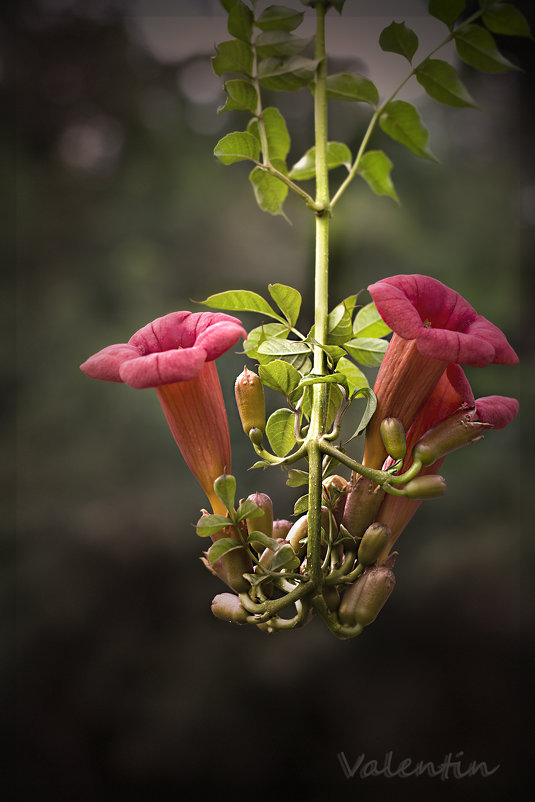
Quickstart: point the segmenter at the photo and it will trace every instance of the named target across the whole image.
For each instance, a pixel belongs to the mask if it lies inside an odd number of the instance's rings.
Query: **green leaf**
[[[353,326],[353,332],[356,337],[366,337],[379,338],[389,334],[391,330],[387,324],[383,321],[378,312],[374,303],[375,302],[371,302],[361,308],[356,315]]]
[[[268,150],[268,155],[271,161],[280,160],[284,162],[289,151],[290,147],[290,138],[284,118],[278,109],[274,107],[268,107],[262,111],[262,117],[266,134]],[[252,134],[260,141],[260,135],[258,127],[258,120],[252,119],[247,128],[248,132]],[[286,173],[286,167],[281,171]]]
[[[247,539],[247,543],[259,544],[265,548],[267,548],[274,552],[278,549],[279,545],[276,539],[271,538],[263,533],[255,530],[256,531],[251,532]]]
[[[360,336],[345,343],[344,346],[352,358],[363,365],[373,367],[380,365],[389,343],[384,339],[364,337]]]
[[[428,58],[415,69],[415,75],[418,81],[429,95],[436,100],[445,104],[457,107],[475,107],[473,99],[452,66],[443,60]]]
[[[345,376],[351,396],[356,391],[364,388],[368,388],[369,384],[367,379],[363,372],[350,360],[345,357],[342,357],[337,364],[337,371],[341,373]]]
[[[279,572],[280,570],[292,571],[298,568],[300,564],[298,558],[295,554],[291,545],[289,544],[281,544],[281,546],[275,553],[271,562],[270,570]]]
[[[229,13],[233,6],[236,2],[236,0],[219,0],[221,4],[227,13]]]
[[[358,299],[359,293],[346,297],[342,302],[349,314],[352,315]]]
[[[529,24],[522,12],[509,2],[498,3],[488,5],[483,12],[482,19],[487,28],[492,32],[497,34],[513,36],[531,37]]]
[[[366,102],[375,107],[379,101],[379,94],[377,89],[371,81],[362,76],[349,73],[339,73],[328,76],[326,82],[327,97],[329,98],[357,102]]]
[[[228,20],[228,32],[237,39],[242,40],[246,42],[250,42],[252,36],[254,16],[249,7],[239,0],[236,1],[230,9]]]
[[[302,299],[301,294],[295,289],[287,285],[277,283],[268,285],[268,289],[272,298],[277,304],[288,321],[291,327],[295,326],[299,315]]]
[[[338,305],[329,313],[327,321],[327,344],[332,345],[343,345],[346,341],[352,337],[353,333],[351,316],[343,302]]]
[[[280,321],[284,322],[280,316],[275,312],[263,297],[254,292],[245,290],[231,290],[211,295],[200,303],[211,307],[228,311],[245,311],[256,312],[267,315]]]
[[[288,186],[275,176],[267,172],[263,168],[256,166],[249,175],[249,179],[253,187],[256,200],[260,209],[274,215],[284,215],[282,208],[288,193]],[[278,169],[286,167],[283,163],[279,163],[275,160],[271,160],[273,165]]]
[[[302,486],[308,484],[309,478],[308,472],[296,469],[291,469],[288,473],[288,477],[286,483],[287,486],[291,487],[295,487]]]
[[[431,159],[436,161],[436,158],[430,150],[428,144],[429,133],[423,124],[415,107],[406,101],[399,100],[388,103],[379,120],[380,126],[385,133],[393,139],[408,148],[419,157]]]
[[[363,432],[366,428],[377,407],[377,399],[372,389],[368,387],[363,387],[358,390],[356,394],[357,396],[362,395],[366,400],[366,406],[363,415],[359,424],[353,435],[349,438],[348,442],[356,437]]]
[[[274,91],[296,91],[310,84],[314,77],[317,64],[317,60],[309,59],[299,56],[294,56],[289,58],[281,59],[274,57],[261,60],[258,67],[258,75],[262,87]]]
[[[325,423],[326,429],[330,429],[343,401],[343,394],[337,384],[333,383],[326,384],[326,416]],[[303,400],[302,411],[310,421],[312,405],[313,388],[309,386],[305,388]]]
[[[296,443],[295,436],[295,417],[293,412],[288,409],[278,409],[269,418],[266,425],[266,434],[272,449],[276,456],[283,457],[289,453]]]
[[[228,552],[237,548],[243,548],[243,546],[235,540],[231,538],[221,538],[212,544],[207,553],[207,557],[212,564]]]
[[[249,132],[234,132],[226,135],[218,142],[214,149],[214,154],[223,164],[228,165],[239,161],[248,160],[258,161],[260,150],[258,142]]]
[[[302,515],[308,511],[309,503],[309,495],[305,494],[297,499],[294,505],[293,515]]]
[[[260,344],[258,351],[262,354],[270,354],[276,356],[285,356],[307,354],[310,352],[310,346],[305,342],[301,342],[290,340],[283,340],[275,337],[266,340]]]
[[[307,180],[315,177],[316,171],[315,158],[316,160],[316,148],[313,146],[302,156],[300,160],[293,165],[289,174],[290,178],[298,180]],[[351,169],[352,159],[351,152],[345,143],[333,142],[327,143],[327,168],[331,170],[343,165],[349,170]]]
[[[245,519],[250,518],[262,517],[264,514],[263,510],[253,501],[250,499],[245,499],[240,505],[237,511],[236,516],[236,521],[238,522]]]
[[[403,22],[399,23],[393,22],[381,32],[379,39],[379,44],[383,51],[391,52],[402,55],[411,63],[414,55],[418,47],[418,36]]]
[[[240,79],[234,79],[224,83],[224,89],[227,94],[226,104],[218,109],[218,113],[231,110],[245,110],[255,114],[259,97],[258,96],[255,88],[250,82]]]
[[[265,365],[259,366],[259,375],[263,384],[272,389],[283,394],[284,396],[289,397],[299,384],[301,380],[301,375],[293,366],[282,360],[277,359]]]
[[[262,364],[272,361],[274,357],[263,355],[258,352],[258,348],[261,343],[272,337],[276,337],[284,339],[288,336],[289,330],[287,325],[278,323],[268,323],[249,331],[247,339],[244,343],[244,350],[251,359],[256,359]]]
[[[236,483],[235,476],[224,474],[214,481],[214,490],[219,499],[221,500],[228,511],[232,514],[234,510],[234,501],[236,490]]]
[[[265,58],[274,56],[280,58],[284,58],[301,53],[312,41],[312,37],[306,38],[299,38],[286,31],[280,30],[261,32],[257,37],[255,43],[257,53],[260,58]]]
[[[256,21],[256,25],[263,31],[279,30],[292,31],[301,24],[304,14],[282,6],[273,5],[265,9]]]
[[[196,531],[199,536],[204,537],[213,535],[230,525],[230,521],[227,517],[216,514],[209,514],[201,517],[197,523]]]
[[[464,62],[481,71],[491,73],[500,73],[516,68],[513,64],[501,54],[497,47],[493,35],[481,26],[471,24],[454,35],[456,49],[459,56]]]
[[[214,72],[218,75],[228,72],[239,73],[251,77],[253,65],[253,52],[250,46],[244,42],[237,40],[229,40],[216,45],[216,55],[212,59],[212,65]]]
[[[446,24],[451,29],[453,25],[465,9],[465,0],[430,0],[429,5],[429,13],[433,16]]]
[[[319,343],[312,335],[313,329],[307,337],[307,341],[310,345],[319,347],[327,354],[331,362],[334,364],[343,356],[345,355],[344,349],[339,346],[335,345],[327,345]],[[301,372],[305,375],[304,371]]]
[[[362,158],[358,169],[358,173],[368,184],[373,191],[378,195],[387,195],[391,197],[399,204],[399,199],[395,190],[390,174],[393,166],[392,162],[383,151],[373,150],[365,153]]]

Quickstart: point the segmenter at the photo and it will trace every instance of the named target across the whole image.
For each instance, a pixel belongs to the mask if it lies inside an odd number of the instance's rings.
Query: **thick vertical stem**
[[[327,336],[328,300],[328,246],[329,224],[329,192],[327,162],[327,112],[326,89],[325,8],[319,3],[316,7],[316,39],[315,56],[319,62],[316,75],[315,94],[316,202],[318,210],[316,216],[315,289],[315,339],[325,345]],[[324,434],[326,385],[316,384],[313,388],[313,397],[308,447],[309,465],[309,515],[307,561],[309,571],[317,590],[321,589],[322,579],[321,562],[321,455],[318,440]],[[314,373],[321,374],[325,373],[325,354],[317,345],[314,350]]]

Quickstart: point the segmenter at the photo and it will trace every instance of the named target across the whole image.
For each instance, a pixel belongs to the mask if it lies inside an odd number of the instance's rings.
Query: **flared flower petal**
[[[225,513],[225,509],[213,491],[214,480],[231,469],[231,452],[227,417],[218,376],[214,361],[237,342],[239,338],[247,336],[239,320],[223,313],[195,313],[180,311],[163,316],[148,324],[134,334],[127,343],[107,346],[81,365],[81,370],[92,378],[126,383],[137,389],[155,388],[173,435],[189,468],[197,479],[210,501],[215,512]]]
[[[463,364],[483,366],[493,363],[515,364],[519,359],[502,332],[488,320],[477,313],[469,303],[457,293],[435,279],[416,274],[390,277],[375,283],[368,288],[381,316],[394,332],[377,376],[374,388],[378,403],[376,411],[368,427],[363,462],[370,467],[380,468],[386,456],[379,432],[381,420],[391,416],[399,418],[408,430],[426,403],[448,364]]]

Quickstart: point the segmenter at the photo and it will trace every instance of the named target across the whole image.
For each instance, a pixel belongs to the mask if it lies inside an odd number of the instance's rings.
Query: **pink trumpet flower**
[[[214,492],[213,483],[217,477],[231,470],[231,454],[228,422],[215,360],[235,344],[241,336],[247,336],[239,320],[223,313],[193,313],[184,311],[172,313],[156,319],[136,332],[127,343],[108,346],[92,356],[80,366],[82,371],[91,378],[125,383],[135,388],[155,388],[171,431],[187,464],[206,494],[214,511],[224,515],[225,509]]]
[[[412,451],[418,440],[434,426],[456,412],[460,407],[475,410],[473,420],[486,424],[489,429],[501,429],[508,425],[518,413],[519,406],[516,399],[500,396],[490,396],[475,400],[469,383],[461,367],[455,364],[450,364],[439,380],[425,405],[407,433],[407,454],[401,471],[407,470],[412,463]],[[422,500],[414,500],[390,495],[386,495],[377,515],[377,520],[387,525],[392,533],[390,541],[378,561],[384,560],[398,538],[418,509]],[[423,468],[419,475],[434,474],[438,473],[445,457],[441,457],[433,464]],[[389,457],[383,466],[386,470],[394,462]]]
[[[477,313],[463,297],[437,280],[423,275],[396,275],[377,282],[368,288],[380,315],[394,332],[377,376],[374,388],[378,403],[376,411],[368,427],[363,463],[374,468],[380,468],[386,456],[379,430],[382,419],[392,416],[399,418],[408,430],[430,396],[449,363],[483,366],[492,363],[517,364],[518,357],[499,328]]]

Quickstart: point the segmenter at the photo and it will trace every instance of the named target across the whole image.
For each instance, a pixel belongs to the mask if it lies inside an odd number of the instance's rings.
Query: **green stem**
[[[316,238],[315,265],[315,338],[319,345],[314,345],[314,373],[321,376],[325,374],[325,354],[320,346],[326,344],[328,311],[328,274],[329,214],[329,193],[327,159],[327,122],[325,20],[326,8],[319,3],[316,7],[316,25],[315,56],[318,61],[314,95],[316,174]],[[323,580],[321,565],[321,501],[322,457],[318,442],[324,433],[325,422],[326,388],[321,384],[314,384],[310,426],[306,441],[309,460],[309,511],[307,553],[307,568],[313,584],[319,593]]]

